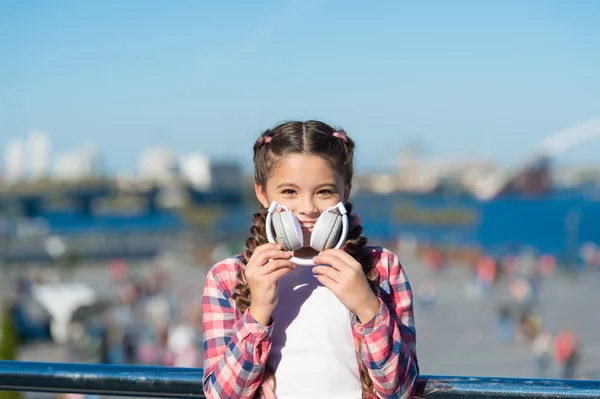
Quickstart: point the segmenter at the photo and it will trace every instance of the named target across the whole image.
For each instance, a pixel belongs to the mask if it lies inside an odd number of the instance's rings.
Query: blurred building
[[[387,194],[396,192],[413,193],[430,193],[443,188],[450,188],[460,191],[469,191],[474,184],[498,169],[496,165],[484,159],[457,159],[427,158],[419,156],[413,152],[402,152],[399,157],[397,170],[386,173],[373,173],[357,176],[358,189],[378,194]]]
[[[209,191],[211,186],[211,164],[208,158],[204,154],[198,153],[190,153],[180,157],[179,163],[179,167],[182,178],[191,184],[196,189],[203,191]]]
[[[553,182],[557,185],[563,187],[574,187],[591,183],[600,183],[600,165],[560,165],[562,166],[553,168]]]
[[[145,150],[140,157],[138,164],[138,172],[140,180],[154,184],[165,185],[171,184],[179,175],[178,163],[176,157],[172,151],[165,147],[152,147]]]
[[[94,148],[90,147],[62,153],[57,155],[54,163],[53,176],[56,180],[73,182],[82,181],[98,176],[100,167],[98,151]]]
[[[51,141],[45,132],[37,130],[31,132],[27,137],[25,142],[26,164],[28,167],[30,180],[37,181],[48,176],[49,172]]]
[[[245,183],[241,165],[237,161],[220,160],[216,161],[208,159],[204,154],[198,153],[185,154],[180,158],[179,167],[182,178],[193,186],[193,188],[199,191],[210,192],[240,192]]]
[[[236,193],[241,191],[243,184],[243,173],[241,165],[235,161],[215,161],[210,164],[210,190],[215,192]]]
[[[3,158],[4,167],[3,180],[8,184],[17,182],[23,179],[25,174],[24,165],[25,165],[24,156],[25,155],[23,139],[17,137],[10,140],[4,150],[4,160]]]
[[[398,178],[399,188],[404,191],[428,192],[432,191],[437,187],[444,184],[450,184],[466,188],[484,176],[497,169],[496,165],[485,159],[476,158],[466,159],[417,158],[413,157],[402,157],[399,163]]]

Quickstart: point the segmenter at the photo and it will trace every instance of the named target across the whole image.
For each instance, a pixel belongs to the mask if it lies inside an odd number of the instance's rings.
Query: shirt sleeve
[[[395,254],[386,250],[380,260],[385,262],[387,256],[385,268],[388,274],[389,292],[383,292],[380,296],[380,307],[375,317],[366,323],[361,323],[357,318],[353,318],[353,327],[358,343],[361,357],[368,370],[378,396],[382,398],[410,398],[414,395],[419,375],[419,369],[416,354],[416,335],[414,323],[412,291],[406,275]]]
[[[208,399],[217,398],[252,398],[262,381],[266,362],[271,346],[271,338],[273,327],[273,322],[267,328],[255,320],[248,311],[236,319],[236,311],[230,301],[229,291],[226,286],[234,287],[236,281],[220,281],[218,272],[214,266],[208,274],[203,293],[202,303],[203,325],[203,365],[204,369],[203,384],[204,393]],[[221,273],[225,275],[231,275],[231,273]]]

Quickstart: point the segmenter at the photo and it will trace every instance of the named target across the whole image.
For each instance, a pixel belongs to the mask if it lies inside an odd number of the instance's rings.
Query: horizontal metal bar
[[[600,399],[600,381],[582,380],[536,379],[510,378],[476,377],[422,376],[417,393],[419,398],[434,399],[481,399],[485,398],[508,399],[569,399],[573,398],[586,399]]]
[[[83,364],[77,363],[56,363],[9,361],[0,361],[0,390],[96,394],[115,396],[133,396],[175,398],[205,398],[202,387],[203,369],[128,365]]]
[[[96,394],[111,396],[130,396],[176,398],[205,398],[202,389],[203,369],[129,365],[114,365],[67,363],[52,363],[9,361],[0,361],[0,390]],[[549,399],[563,398],[596,399],[600,398],[600,381],[500,378],[478,377],[421,376],[416,397],[430,399],[477,399],[490,398]]]

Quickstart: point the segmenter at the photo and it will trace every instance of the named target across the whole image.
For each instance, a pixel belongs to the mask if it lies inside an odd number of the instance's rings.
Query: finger
[[[322,252],[322,254],[324,254],[331,255],[337,257],[353,267],[360,267],[362,270],[362,267],[358,261],[351,255],[345,251],[341,249],[328,249]]]
[[[263,244],[255,248],[254,253],[260,253],[267,250],[282,249],[281,245],[276,243],[265,243],[267,244]]]
[[[269,250],[264,250],[259,253],[257,253],[255,258],[252,263],[254,265],[257,267],[261,267],[269,262],[269,260],[278,259],[288,259],[292,256],[289,252],[278,249],[267,249]]]
[[[274,260],[257,270],[257,275],[266,276],[278,270],[286,268],[292,270],[297,266],[289,261],[281,259],[277,259],[279,260]]]
[[[331,291],[335,293],[335,291],[338,286],[338,284],[327,276],[325,275],[319,274],[318,273],[317,278],[320,283]]]
[[[326,277],[330,281],[335,284],[338,284],[338,282],[340,278],[340,272],[330,267],[326,266],[315,266],[312,270],[315,275],[317,275],[317,277],[322,276]]]
[[[345,261],[340,259],[340,258],[330,254],[321,253],[313,259],[316,264],[322,264],[329,265],[336,270],[341,271],[348,270],[346,269],[352,268]]]
[[[252,254],[246,266],[246,268],[253,266],[256,263],[260,263],[260,264],[264,263],[261,258],[261,255],[264,251],[281,249],[280,245],[279,244],[271,243],[267,243],[258,246],[254,249]]]
[[[328,259],[324,263],[328,262],[332,263],[332,266],[336,268],[342,268],[347,269],[348,267],[356,271],[362,270],[362,265],[353,257],[344,251],[342,250],[326,250],[319,254],[316,258],[326,257],[323,259]],[[334,258],[340,261],[334,264],[338,266],[333,266]]]
[[[278,259],[290,259],[292,255],[287,251],[286,251],[279,249],[275,249],[271,250],[265,251],[261,253],[260,258],[264,261],[260,264],[263,265],[269,261],[271,260]]]

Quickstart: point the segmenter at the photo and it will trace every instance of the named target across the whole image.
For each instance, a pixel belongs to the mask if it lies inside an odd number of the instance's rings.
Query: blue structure
[[[541,253],[552,254],[560,258],[564,258],[577,252],[582,243],[589,242],[600,244],[600,201],[589,198],[579,193],[575,195],[554,195],[549,197],[539,198],[505,197],[487,201],[479,201],[471,197],[415,196],[392,195],[381,197],[374,196],[358,197],[353,200],[361,214],[367,234],[377,239],[388,240],[407,234],[413,235],[439,245],[448,244],[452,245],[480,247],[490,254],[514,251],[526,247],[531,247]]]
[[[92,188],[75,188],[61,189],[58,193],[40,193],[33,195],[5,195],[0,201],[3,217],[0,225],[3,241],[1,257],[7,262],[50,262],[55,261],[46,248],[46,239],[51,236],[59,236],[71,254],[79,258],[100,260],[116,258],[151,258],[157,255],[165,235],[177,234],[185,229],[184,220],[178,213],[160,209],[156,202],[160,191],[156,188],[135,193],[141,200],[143,205],[139,211],[101,213],[96,211],[95,202],[115,194],[116,188],[108,185]],[[69,204],[60,209],[49,209],[48,203],[53,194],[68,198]],[[23,235],[22,230],[27,230],[31,232]]]
[[[508,196],[488,201],[481,201],[471,196],[449,196],[441,194],[412,195],[402,194],[377,195],[373,194],[359,194],[350,198],[362,219],[366,235],[374,241],[391,241],[408,234],[436,245],[449,245],[461,247],[477,247],[491,254],[500,254],[518,250],[524,247],[531,247],[541,253],[551,254],[562,259],[577,253],[581,244],[592,241],[600,246],[600,197],[588,196],[581,192],[563,192],[544,197],[532,198]],[[244,240],[249,234],[251,216],[257,209],[230,208],[227,216],[217,222],[214,227],[216,237],[233,237]]]

